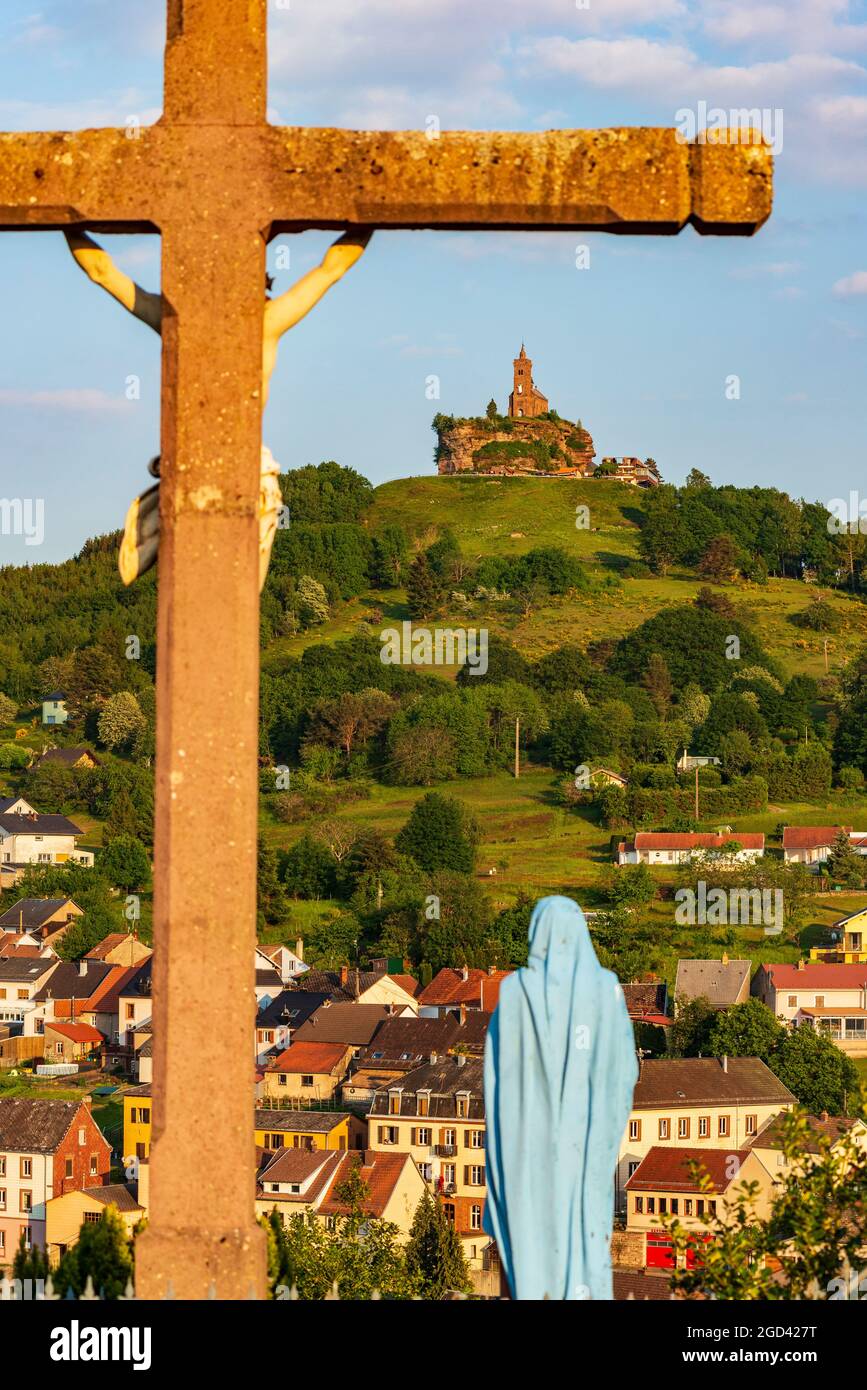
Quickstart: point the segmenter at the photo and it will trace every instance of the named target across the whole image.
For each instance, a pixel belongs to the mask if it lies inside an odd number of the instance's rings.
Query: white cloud
[[[131,407],[131,402],[122,397],[115,397],[97,388],[73,388],[29,391],[21,389],[0,389],[0,404],[14,407],[78,413],[98,414],[127,412]]]
[[[835,297],[844,298],[867,295],[867,270],[859,270],[835,282],[832,291]]]

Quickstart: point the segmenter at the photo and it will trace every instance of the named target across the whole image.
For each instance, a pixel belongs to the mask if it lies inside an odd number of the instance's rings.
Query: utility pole
[[[699,821],[699,767],[697,765],[695,771],[695,820]]]
[[[828,640],[826,637],[823,641],[824,657],[825,673],[828,674],[829,667],[828,658]]]
[[[518,716],[516,716],[515,729],[515,769],[514,774],[516,779],[520,777],[519,754],[519,733],[520,721]]]

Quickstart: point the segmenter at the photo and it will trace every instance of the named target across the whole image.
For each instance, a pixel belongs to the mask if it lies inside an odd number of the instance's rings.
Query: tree
[[[733,729],[720,737],[718,748],[723,770],[729,779],[741,775],[751,767],[753,758],[753,748],[751,738],[745,730]]]
[[[707,998],[702,996],[685,1001],[677,1001],[675,1022],[669,1030],[671,1055],[675,1057],[691,1057],[708,1054],[711,1029],[715,1021],[715,1012]]]
[[[430,567],[426,554],[423,552],[414,559],[410,568],[407,586],[407,601],[411,617],[425,619],[432,615],[437,609],[442,601],[443,593],[441,586]]]
[[[440,869],[450,869],[469,874],[474,869],[477,834],[462,803],[453,798],[430,792],[417,801],[407,821],[395,838],[395,846],[430,873]]]
[[[724,594],[716,593],[707,586],[702,586],[699,590],[694,601],[695,606],[727,619],[732,619],[736,617],[737,610],[733,602]]]
[[[615,908],[628,908],[646,905],[656,896],[656,884],[649,868],[644,862],[634,865],[619,866],[610,870],[606,882],[607,895]]]
[[[145,717],[135,695],[129,691],[121,691],[107,698],[100,712],[97,723],[99,740],[105,746],[115,751],[128,750],[137,736],[146,725]]]
[[[641,683],[648,692],[660,718],[664,718],[670,706],[673,693],[673,686],[669,669],[664,656],[658,652],[652,652],[648,664],[647,669],[642,677]]]
[[[857,1070],[852,1060],[830,1039],[803,1025],[786,1034],[769,1063],[773,1071],[807,1109],[816,1115],[826,1111],[834,1116],[851,1112],[853,1098],[857,1098],[859,1082]]]
[[[298,612],[302,622],[306,626],[312,626],[327,621],[330,611],[327,596],[324,586],[312,576],[305,574],[299,578],[297,586]]]
[[[723,534],[715,537],[710,541],[699,563],[699,572],[705,577],[719,583],[731,581],[736,576],[740,561],[740,554],[737,546],[730,536]]]
[[[835,838],[828,857],[828,872],[832,879],[851,887],[858,887],[863,884],[865,873],[864,859],[854,847],[845,830],[840,829]]]
[[[349,760],[354,746],[366,742],[386,724],[395,707],[391,697],[379,689],[369,688],[357,693],[347,691],[336,697],[319,702],[313,709],[305,741],[339,746]]]
[[[479,882],[463,873],[443,870],[432,875],[420,932],[420,940],[411,953],[415,958],[422,957],[430,961],[436,970],[446,967],[461,968],[464,964],[477,968],[485,968],[495,962],[496,948],[490,937],[492,910],[490,900]],[[436,909],[429,918],[426,910],[431,907]]]
[[[284,886],[279,879],[277,853],[259,836],[257,843],[257,913],[258,925],[261,929],[266,925],[282,925],[289,919],[289,910]]]
[[[710,488],[712,486],[710,477],[697,468],[692,468],[685,481],[685,488],[689,490],[701,490]]]
[[[49,1261],[47,1255],[38,1245],[32,1244],[28,1247],[23,1229],[13,1261],[11,1276],[13,1280],[19,1281],[26,1286],[26,1281],[30,1281],[33,1285],[48,1278],[50,1271]]]
[[[5,694],[0,691],[0,726],[6,726],[12,724],[17,714],[18,707],[15,701]]]
[[[428,1299],[441,1299],[449,1291],[469,1293],[472,1288],[467,1265],[460,1239],[453,1223],[447,1220],[443,1207],[427,1190],[420,1200],[415,1213],[405,1254],[407,1270],[421,1296]]]
[[[77,1243],[64,1254],[54,1275],[55,1290],[64,1297],[71,1288],[74,1297],[80,1298],[86,1287],[88,1276],[92,1281],[94,1290],[102,1299],[115,1300],[121,1297],[132,1278],[134,1269],[133,1247],[117,1208],[110,1205],[103,1212],[97,1222],[85,1221],[81,1226]]]
[[[486,409],[486,416],[488,420],[495,421],[498,416],[498,411],[497,404],[494,398],[491,398]]]
[[[404,528],[396,524],[387,524],[373,538],[372,576],[378,585],[386,587],[398,584],[404,567],[408,548],[408,541]]]
[[[307,833],[284,856],[280,870],[280,876],[288,892],[295,898],[308,899],[328,898],[332,896],[336,884],[335,862],[327,847]]]
[[[712,1023],[708,1039],[708,1050],[712,1056],[755,1056],[768,1063],[785,1035],[785,1030],[768,1008],[758,998],[751,998],[744,1002],[718,1012]]]
[[[140,891],[147,891],[151,884],[151,870],[149,857],[143,844],[137,838],[123,834],[114,836],[99,857],[99,866],[101,872],[110,884],[127,892]]]

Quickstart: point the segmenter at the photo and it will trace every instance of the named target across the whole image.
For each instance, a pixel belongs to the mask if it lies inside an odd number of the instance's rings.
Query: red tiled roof
[[[709,1178],[715,1191],[723,1193],[737,1178],[738,1169],[748,1155],[748,1150],[737,1151],[725,1149],[680,1148],[653,1146],[625,1185],[628,1190],[701,1191],[701,1172],[697,1179],[691,1175],[689,1165],[691,1161],[698,1163]],[[732,1166],[732,1157],[738,1162]]]
[[[808,827],[786,826],[783,832],[783,849],[813,849],[831,845],[842,828],[848,832],[849,827],[831,826],[812,826]]]
[[[340,1043],[296,1042],[278,1056],[272,1070],[293,1073],[330,1073],[340,1065],[347,1053],[347,1045]]]
[[[390,974],[388,977],[396,983],[414,998],[418,994],[420,987],[419,982],[415,980],[412,976],[405,974]]]
[[[790,964],[770,963],[762,966],[776,989],[857,989],[867,985],[867,964],[830,964],[821,962],[807,961],[802,968]]]
[[[418,996],[420,1006],[449,1005],[463,1003],[481,1003],[483,994],[485,998],[485,1009],[490,1012],[495,1006],[499,985],[512,971],[495,971],[491,973],[477,968],[468,969],[465,979],[462,970],[443,967]],[[496,984],[496,991],[491,987]]]
[[[349,1177],[354,1167],[360,1166],[360,1176],[369,1189],[369,1195],[364,1204],[365,1211],[372,1216],[381,1218],[400,1179],[407,1161],[413,1161],[406,1152],[383,1152],[368,1150],[361,1153],[353,1152],[345,1154],[318,1209],[321,1214],[345,1214],[348,1210],[347,1206],[334,1197],[334,1188]]]
[[[46,1027],[75,1042],[87,1042],[100,1043],[104,1042],[103,1035],[95,1028],[85,1023],[68,1023],[56,1022],[54,1023],[46,1023]]]
[[[732,832],[724,834],[708,833],[640,832],[635,835],[634,843],[636,850],[669,850],[701,848],[706,849],[719,849],[724,845],[735,841],[744,849],[764,849],[765,837],[763,833]]]

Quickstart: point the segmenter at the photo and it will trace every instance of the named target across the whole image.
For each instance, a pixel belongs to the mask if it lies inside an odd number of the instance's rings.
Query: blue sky
[[[864,470],[867,345],[867,6],[859,0],[591,0],[585,10],[570,0],[311,0],[271,3],[269,115],[278,123],[421,129],[433,114],[444,128],[538,129],[637,124],[674,125],[683,106],[761,107],[784,113],[774,215],[755,239],[607,238],[602,235],[378,233],[360,264],[282,344],[263,435],[283,469],[334,457],[378,481],[432,471],[433,411],[474,414],[493,396],[505,407],[514,353],[525,340],[539,384],[563,416],[582,419],[601,454],[652,455],[672,482],[698,465],[718,482],[763,483],[827,501],[859,486]],[[146,461],[158,448],[159,341],[79,274],[59,234],[6,234],[0,238],[0,497],[45,498],[45,543],[0,534],[0,562],[31,563],[72,555],[87,537],[119,526],[130,498],[147,483]],[[160,112],[164,6],[157,0],[122,6],[111,0],[48,0],[41,6],[4,0],[0,22],[0,128],[25,130],[151,122]],[[118,261],[147,288],[159,284],[157,238],[106,238]],[[277,242],[291,247],[291,269],[278,273],[278,291],[320,258],[329,237],[309,233]],[[590,269],[574,266],[577,243],[590,245]],[[426,378],[440,376],[440,402],[426,399]],[[741,399],[726,399],[726,377],[740,376]],[[142,381],[139,401],[124,396],[131,375]]]

